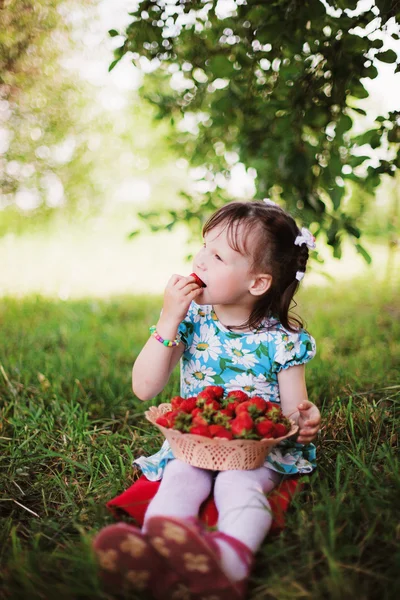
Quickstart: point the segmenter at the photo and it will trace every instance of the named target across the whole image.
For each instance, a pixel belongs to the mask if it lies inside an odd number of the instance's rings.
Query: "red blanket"
[[[142,526],[147,507],[150,501],[157,491],[161,481],[154,482],[148,480],[143,474],[136,482],[120,495],[108,502],[106,506],[117,518],[119,509],[124,511],[134,518],[138,526]],[[285,513],[295,492],[300,490],[302,486],[297,477],[285,479],[268,497],[273,514],[274,519],[272,525],[271,532],[277,532],[284,528],[285,520]],[[217,522],[218,514],[212,495],[202,505],[200,511],[200,517],[203,522],[211,527],[215,526]]]

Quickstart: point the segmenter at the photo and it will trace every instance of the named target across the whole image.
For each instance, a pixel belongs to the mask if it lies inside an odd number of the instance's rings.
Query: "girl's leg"
[[[265,467],[247,471],[230,471],[220,472],[216,478],[214,490],[214,497],[219,514],[218,531],[241,542],[255,554],[269,530],[272,522],[272,516],[269,503],[265,495],[275,488],[281,480],[282,476],[274,471]],[[240,557],[232,544],[222,538],[218,540],[218,533],[214,538],[220,547],[222,564],[225,572],[235,581],[243,579],[248,573],[248,567]]]
[[[143,531],[146,531],[146,526],[149,519],[155,516],[164,516],[175,517],[184,519],[189,518],[197,518],[201,504],[208,496],[211,490],[213,479],[212,472],[192,466],[176,459],[169,462],[166,467],[159,489],[153,499],[150,503],[144,519]]]

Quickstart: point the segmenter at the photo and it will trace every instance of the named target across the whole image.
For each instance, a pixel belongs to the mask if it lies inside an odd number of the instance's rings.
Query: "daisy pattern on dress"
[[[247,349],[244,349],[242,344],[239,339],[228,339],[225,344],[224,348],[228,357],[229,357],[233,364],[237,364],[245,367],[246,368],[250,368],[254,366],[257,361],[257,357],[252,354],[251,350]]]
[[[269,340],[270,336],[270,332],[268,331],[254,331],[254,332],[246,334],[246,343],[248,344],[252,344],[254,343],[258,345],[259,344],[263,342],[267,342]]]
[[[201,388],[214,383],[213,376],[217,373],[211,368],[201,364],[200,360],[192,360],[194,361],[189,361],[185,369],[185,383],[192,388],[195,387],[201,386]]]
[[[235,378],[226,383],[225,386],[228,391],[233,390],[241,389],[242,390],[251,396],[255,395],[259,395],[263,397],[267,396],[266,391],[267,381],[264,375],[255,376],[250,373],[241,373],[243,374],[238,374]]]
[[[221,352],[221,342],[215,332],[215,328],[211,325],[210,326],[204,323],[200,327],[199,335],[195,333],[194,335],[192,344],[189,350],[194,356],[196,358],[208,361],[210,357],[215,360]]]
[[[287,332],[283,332],[281,338],[277,340],[276,345],[275,361],[283,365],[295,357],[300,352],[301,342],[300,336],[297,334],[291,334]]]
[[[193,322],[196,323],[200,322],[204,322],[205,319],[207,315],[206,316],[206,312],[202,306],[198,306],[193,312]]]

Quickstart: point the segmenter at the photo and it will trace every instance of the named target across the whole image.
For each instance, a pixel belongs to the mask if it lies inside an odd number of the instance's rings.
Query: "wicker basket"
[[[175,458],[200,468],[219,471],[232,470],[249,470],[259,468],[264,464],[266,456],[270,453],[273,447],[283,440],[295,434],[299,427],[292,422],[292,427],[288,434],[282,437],[274,439],[252,440],[230,440],[223,438],[210,438],[198,435],[186,433],[160,426],[156,423],[156,419],[171,409],[171,405],[167,402],[156,407],[152,407],[144,413],[146,418],[160,430],[169,442]]]

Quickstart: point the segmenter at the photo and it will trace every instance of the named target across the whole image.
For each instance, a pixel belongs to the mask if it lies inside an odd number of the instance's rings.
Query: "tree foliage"
[[[86,194],[91,185],[88,176],[88,170],[82,167],[85,161],[85,148],[75,141],[79,132],[77,116],[82,109],[81,88],[71,73],[67,73],[60,63],[61,58],[71,52],[70,26],[65,18],[65,6],[61,0],[40,0],[33,2],[29,0],[9,0],[2,3],[0,14],[0,132],[3,142],[3,155],[0,159],[0,207],[2,211],[0,234],[8,230],[10,223],[17,228],[23,223],[25,215],[39,214],[45,219],[64,202],[65,192],[73,205],[75,199]],[[70,2],[69,10],[76,10],[76,3]],[[21,214],[15,203],[23,207]]]
[[[366,194],[373,193],[383,174],[393,175],[400,166],[400,111],[378,116],[373,128],[360,135],[352,135],[353,119],[366,114],[359,101],[368,97],[364,82],[377,76],[377,61],[396,64],[396,73],[400,70],[399,58],[393,50],[385,46],[382,33],[398,28],[398,2],[377,0],[363,13],[356,0],[273,0],[266,2],[235,0],[224,2],[213,0],[142,0],[131,14],[132,22],[122,34],[124,43],[116,50],[111,68],[128,52],[136,65],[148,71],[142,93],[158,110],[158,119],[171,119],[176,131],[173,143],[192,166],[202,166],[206,190],[203,194],[187,194],[183,208],[168,211],[171,225],[183,220],[198,226],[205,215],[230,199],[225,187],[233,164],[238,161],[255,170],[258,195],[282,201],[295,214],[301,212],[301,220],[312,227],[316,234],[324,232],[336,255],[340,256],[340,245],[344,232],[353,238],[359,251],[366,254],[359,242],[360,232],[357,223],[343,210],[347,182],[361,186]],[[376,149],[385,149],[385,158],[378,158]],[[154,215],[142,215],[154,224]],[[110,35],[115,36],[120,33],[112,29]]]

